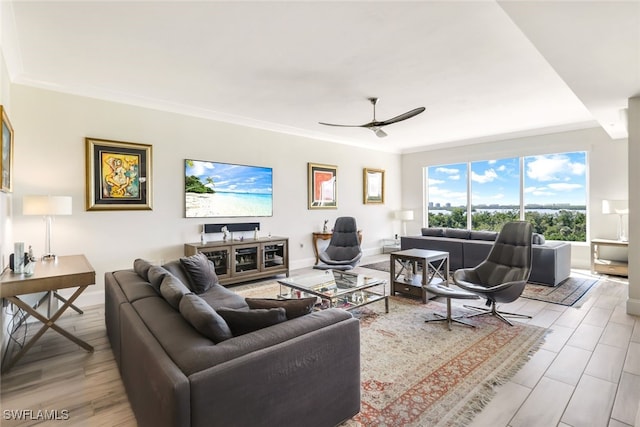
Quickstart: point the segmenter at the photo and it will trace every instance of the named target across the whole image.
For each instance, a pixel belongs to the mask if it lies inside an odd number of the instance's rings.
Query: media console
[[[282,274],[289,276],[288,243],[288,237],[273,237],[267,238],[213,241],[205,244],[195,243],[188,243],[184,245],[184,251],[187,256],[193,255],[199,252],[204,254],[213,262],[220,284],[227,285]]]

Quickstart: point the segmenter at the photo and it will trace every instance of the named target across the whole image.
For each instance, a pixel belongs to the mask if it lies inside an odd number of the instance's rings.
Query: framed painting
[[[364,168],[363,171],[363,204],[384,204],[385,188],[385,184],[384,179],[385,171],[380,169]]]
[[[7,192],[11,192],[13,184],[13,141],[14,141],[13,130],[7,115],[4,106],[0,106],[1,126],[0,144],[1,148],[0,167],[0,191]]]
[[[86,148],[86,210],[152,210],[152,145],[89,138],[85,138]]]
[[[311,163],[308,163],[308,209],[337,209],[337,188],[336,184],[337,166]]]

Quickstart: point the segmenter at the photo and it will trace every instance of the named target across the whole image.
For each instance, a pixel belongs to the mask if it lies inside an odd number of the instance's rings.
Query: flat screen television
[[[272,168],[187,159],[185,159],[185,216],[189,218],[222,217],[265,217],[273,215],[273,173]]]

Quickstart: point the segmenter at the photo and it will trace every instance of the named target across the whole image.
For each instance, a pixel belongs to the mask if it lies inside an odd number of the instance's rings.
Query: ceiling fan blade
[[[319,124],[323,125],[339,127],[363,127],[363,125],[351,125],[339,124],[335,124],[329,123],[319,122]]]
[[[411,118],[425,111],[425,107],[420,107],[412,110],[399,115],[390,119],[379,122],[377,122],[377,126],[383,126],[391,124]]]

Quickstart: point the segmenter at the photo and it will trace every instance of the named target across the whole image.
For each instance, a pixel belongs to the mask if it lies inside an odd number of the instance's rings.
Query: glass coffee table
[[[319,302],[317,306],[321,309],[336,307],[349,310],[379,301],[384,300],[385,304],[385,312],[389,313],[388,297],[386,290],[386,280],[376,278],[363,274],[333,270],[326,270],[321,272],[278,280],[280,287],[280,298],[301,298],[311,296],[319,297]]]

